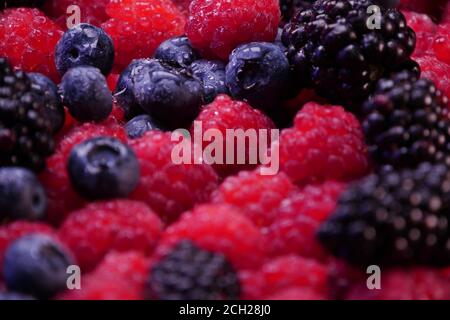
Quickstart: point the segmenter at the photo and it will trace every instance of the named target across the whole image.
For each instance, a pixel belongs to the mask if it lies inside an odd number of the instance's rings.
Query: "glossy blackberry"
[[[282,23],[288,22],[297,11],[300,11],[309,8],[315,0],[280,0],[280,7],[282,19]]]
[[[386,167],[381,170],[350,186],[348,190],[344,192],[333,215],[320,227],[318,235],[323,245],[335,255],[341,257],[354,264],[365,267],[371,264],[386,265],[404,265],[421,264],[437,266],[448,265],[450,261],[450,173],[447,166],[442,164],[435,165],[424,163],[415,169],[405,169],[401,171],[396,171],[390,167]]]
[[[27,167],[35,171],[43,169],[45,165],[45,158],[53,153],[54,147],[54,142],[52,136],[52,127],[50,122],[45,115],[45,103],[41,96],[36,93],[32,88],[30,80],[24,72],[14,72],[8,62],[5,58],[0,58],[0,166],[9,166],[14,165]]]
[[[399,168],[416,166],[422,162],[445,162],[450,164],[450,118],[448,100],[435,86],[432,81],[425,79],[418,79],[415,75],[408,72],[402,72],[390,78],[380,80],[372,97],[364,104],[362,124],[370,154],[375,164],[380,165],[389,164]]]
[[[222,254],[214,253],[198,248],[195,244],[188,240],[183,240],[161,261],[152,268],[147,286],[147,294],[150,299],[173,300],[217,300],[238,299],[240,292],[240,287],[238,278],[234,269]]]
[[[313,87],[319,94],[328,99],[333,103],[342,104],[351,109],[358,109],[361,103],[372,91],[377,81],[385,75],[409,59],[415,47],[415,32],[407,26],[406,21],[402,13],[395,9],[386,9],[380,6],[379,26],[375,15],[367,12],[367,8],[375,3],[371,0],[318,0],[311,7],[296,14],[284,28],[282,40],[288,51],[288,57],[303,86]]]

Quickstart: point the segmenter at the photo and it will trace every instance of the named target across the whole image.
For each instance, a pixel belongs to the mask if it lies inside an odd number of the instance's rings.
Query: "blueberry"
[[[86,23],[82,23],[66,31],[55,47],[55,63],[60,74],[63,75],[71,68],[84,65],[98,68],[106,76],[111,72],[114,60],[114,47],[111,39],[102,29]]]
[[[141,115],[137,116],[129,121],[126,125],[125,127],[129,138],[138,138],[144,135],[146,131],[155,130],[162,130],[162,127],[148,115],[144,114],[146,115]]]
[[[167,40],[162,43],[156,50],[155,54],[155,58],[170,64],[177,67],[186,67],[190,65],[193,61],[199,59],[198,54],[194,50],[189,40],[186,36],[179,36]]]
[[[68,108],[71,115],[77,120],[82,122],[91,121],[101,121],[107,118],[111,111],[113,102],[112,95],[108,88],[105,77],[100,72],[97,68],[86,66],[81,66],[69,70],[63,77],[60,87],[63,97],[63,102]]]
[[[9,290],[35,296],[38,298],[49,298],[66,288],[67,274],[67,267],[73,264],[73,259],[70,253],[50,236],[41,234],[30,234],[16,240],[8,246],[4,256],[3,267],[3,272],[6,285]]]
[[[191,64],[191,71],[194,77],[198,78],[203,84],[204,95],[204,99],[206,103],[212,102],[217,95],[221,93],[228,94],[228,90],[225,84],[225,64],[220,61],[198,60]]]
[[[231,53],[229,62],[226,68],[226,83],[232,96],[239,99],[246,99],[254,108],[268,109],[276,106],[283,97],[289,86],[290,74],[290,69],[288,60],[283,50],[278,45],[264,42],[254,42],[239,46]]]
[[[198,114],[203,103],[203,87],[200,81],[194,78],[184,69],[176,69],[155,59],[151,59],[132,75],[134,97],[141,107],[151,116],[162,125],[166,128],[173,129],[189,126]]]
[[[29,73],[28,76],[31,81],[33,90],[42,96],[44,100],[45,106],[45,110],[44,108],[46,118],[50,120],[51,129],[53,133],[56,133],[63,127],[65,119],[65,113],[62,102],[61,98],[58,92],[58,89],[55,83],[46,76],[39,73]]]
[[[71,182],[77,192],[86,198],[91,199],[103,199],[121,197],[125,197],[135,189],[139,179],[139,163],[132,149],[115,138],[105,137],[97,137],[86,141],[75,146],[70,155],[68,163],[68,171]]]
[[[151,60],[147,59],[138,59],[132,61],[128,66],[121,74],[118,80],[116,87],[114,96],[116,100],[118,105],[124,110],[126,119],[130,119],[145,112],[142,109],[136,101],[133,91],[134,85],[132,79],[132,75],[134,74],[141,68]]]
[[[0,221],[3,218],[7,218],[15,220],[21,219],[34,220],[40,220],[44,218],[47,204],[47,201],[44,189],[35,175],[30,171],[26,169],[18,167],[4,167],[0,169]]]

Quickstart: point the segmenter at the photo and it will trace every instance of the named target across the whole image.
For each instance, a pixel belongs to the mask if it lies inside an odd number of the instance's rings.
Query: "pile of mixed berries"
[[[443,0],[101,0],[0,0],[0,300],[43,299],[290,299],[450,299],[450,73],[450,2]],[[279,154],[279,173],[265,176],[260,169],[267,164],[233,164],[196,162],[179,164],[173,161],[173,130],[183,128],[195,135],[194,121],[201,121],[204,130],[215,129],[224,134],[230,129],[281,130],[279,141],[269,141]],[[367,288],[367,267],[375,265],[381,269],[381,290]],[[81,288],[68,286],[68,277],[74,265],[81,269]],[[78,5],[80,17],[72,16],[66,8]],[[80,21],[68,28],[69,21]]]

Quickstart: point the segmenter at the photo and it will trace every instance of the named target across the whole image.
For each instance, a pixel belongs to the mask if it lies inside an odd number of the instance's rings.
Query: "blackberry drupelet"
[[[5,58],[0,58],[0,166],[21,166],[29,168],[35,171],[39,171],[45,167],[45,158],[53,153],[54,147],[54,142],[52,136],[52,127],[50,122],[45,116],[45,100],[32,88],[30,80],[23,71],[14,72],[8,62]]]
[[[406,21],[402,13],[395,9],[387,9],[380,7],[379,27],[371,22],[376,22],[374,13],[367,13],[367,8],[375,3],[371,0],[318,0],[310,8],[297,13],[285,27],[282,38],[283,44],[287,47],[288,57],[303,86],[312,87],[322,96],[337,104],[342,104],[354,111],[358,111],[360,104],[369,96],[378,80],[409,59],[415,47],[415,32],[407,26]]]
[[[214,300],[237,299],[240,294],[240,287],[237,273],[223,255],[203,250],[188,240],[183,240],[161,261],[152,268],[147,288],[147,294],[150,299],[173,300]]]
[[[414,167],[423,162],[444,162],[450,165],[450,118],[448,100],[436,87],[432,81],[425,79],[418,79],[416,75],[406,72],[401,72],[391,77],[379,81],[374,94],[364,105],[362,109],[363,119],[362,124],[369,152],[375,165],[389,164],[397,168]]]
[[[315,0],[280,0],[280,7],[282,19],[282,24],[288,22],[297,11],[306,9],[310,7],[314,1]]]
[[[396,171],[390,166],[383,167],[377,174],[373,174],[352,185],[341,196],[334,214],[324,223],[319,227],[318,236],[324,246],[337,256],[345,259],[349,262],[364,268],[372,264],[385,265],[423,265],[442,266],[450,264],[450,173],[447,166],[443,164],[433,165],[429,163],[424,163],[415,169],[406,169],[402,171]]]

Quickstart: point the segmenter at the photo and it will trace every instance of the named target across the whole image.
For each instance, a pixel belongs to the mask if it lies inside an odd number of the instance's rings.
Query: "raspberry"
[[[51,18],[56,18],[60,25],[65,29],[67,28],[67,20],[73,13],[68,14],[67,10],[70,6],[74,5],[78,6],[81,10],[80,23],[88,23],[96,26],[100,26],[102,22],[106,21],[108,19],[108,15],[106,13],[106,6],[109,2],[109,0],[98,0],[94,1],[88,0],[47,0],[44,6],[44,10]]]
[[[269,295],[264,299],[267,300],[324,300],[326,299],[326,295],[322,294],[320,294],[312,290],[303,288],[290,288],[288,289],[282,290],[273,294]]]
[[[255,225],[263,227],[271,224],[277,214],[277,210],[280,204],[295,188],[286,175],[282,173],[272,176],[261,175],[258,171],[242,171],[236,176],[228,177],[213,194],[212,199],[212,203],[224,203],[236,206],[247,216],[252,220]]]
[[[0,226],[0,280],[2,275],[3,262],[4,254],[6,250],[10,243],[19,238],[26,235],[36,233],[41,233],[46,234],[53,235],[54,233],[53,229],[49,226],[45,224],[41,223],[35,223],[23,221],[17,221],[11,223]]]
[[[113,40],[116,55],[115,60],[116,69],[120,71],[124,69],[133,59],[140,58],[147,58],[151,56],[160,43],[169,38],[183,34],[184,18],[173,3],[169,0],[111,0],[105,9],[111,18],[101,25]]]
[[[79,264],[85,270],[92,270],[108,252],[115,250],[120,251],[136,250],[147,254],[151,254],[159,238],[162,228],[161,222],[157,215],[150,210],[145,204],[139,202],[127,200],[116,200],[112,201],[99,202],[90,204],[79,210],[71,213],[59,230],[59,235],[61,239],[72,251],[76,257]]]
[[[257,268],[263,261],[265,257],[265,251],[262,242],[262,237],[260,232],[252,222],[233,207],[226,205],[213,205],[207,204],[196,207],[192,211],[184,213],[179,220],[165,230],[156,251],[158,257],[166,256],[179,241],[184,240],[190,240],[202,249],[223,254],[227,257],[236,269]]]
[[[426,79],[419,80],[408,72],[402,72],[390,78],[380,80],[374,94],[364,105],[363,110],[364,114],[362,124],[370,154],[376,165],[388,164],[398,168],[407,167],[414,167],[418,164],[426,161],[433,162],[450,161],[448,154],[450,149],[450,134],[448,130],[450,123],[450,116],[448,108],[448,98],[442,95],[441,91],[437,90],[433,82]]]
[[[176,143],[171,141],[171,134],[157,131],[149,131],[142,138],[131,140],[129,143],[135,152],[140,163],[140,180],[135,190],[130,196],[133,199],[145,202],[154,210],[158,213],[165,222],[173,222],[183,211],[191,209],[195,204],[208,201],[211,193],[218,186],[218,178],[213,169],[209,165],[203,164],[175,164],[172,160],[172,151]]]
[[[426,78],[432,80],[441,91],[448,97],[450,97],[450,64],[447,64],[439,60],[434,56],[430,55],[427,55],[422,57],[418,57],[417,60],[421,68],[422,72],[422,78]]]
[[[58,225],[64,220],[68,213],[83,206],[84,201],[73,189],[70,182],[66,168],[69,154],[74,146],[90,138],[101,136],[111,136],[123,141],[126,141],[126,131],[114,119],[110,119],[100,124],[88,123],[75,127],[67,132],[59,143],[55,154],[47,159],[47,167],[44,172],[40,175],[40,179],[46,191],[48,199],[48,207],[47,212],[48,220],[51,224]]]
[[[213,1],[205,0],[193,0],[190,5],[189,19],[186,25],[186,33],[193,46],[206,56],[219,58],[226,61],[232,50],[240,44],[256,41],[263,41],[272,42],[276,37],[278,25],[280,21],[280,10],[278,0],[265,0],[261,1],[245,0],[217,0]]]
[[[186,240],[178,243],[170,253],[159,262],[152,267],[148,283],[147,296],[152,299],[169,300],[222,300],[237,299],[240,293],[240,289],[238,277],[234,269],[223,255],[218,253],[213,253],[199,248],[190,241]]]
[[[315,234],[319,226],[335,209],[339,195],[345,188],[344,184],[332,181],[328,181],[319,185],[308,185],[301,190],[293,193],[282,202],[278,211],[274,222],[269,228],[266,237],[271,256],[276,256],[286,254],[299,254],[306,257],[325,259],[325,254],[322,248],[316,239]]]
[[[413,56],[418,57],[422,56],[431,50],[431,48],[434,38],[434,34],[436,31],[437,26],[431,19],[428,15],[415,12],[403,11],[408,25],[415,31],[416,35],[416,47]]]
[[[8,9],[0,14],[0,56],[5,56],[9,58],[14,67],[21,69],[27,72],[38,72],[47,76],[56,82],[60,79],[54,63],[54,49],[63,32],[57,25],[37,9],[25,8],[19,8],[17,9]]]
[[[422,268],[412,268],[414,269],[399,270],[395,269],[383,272],[380,290],[369,290],[366,285],[365,281],[361,281],[352,288],[346,298],[348,299],[369,300],[446,300],[450,299],[450,281],[440,274],[438,270]]]
[[[443,12],[443,8],[448,0],[436,0],[432,1],[420,0],[400,0],[400,8],[403,9],[417,12],[426,14],[430,16],[435,20],[440,20],[441,15]]]
[[[371,19],[367,9],[375,2],[371,0],[340,1],[332,0],[318,0],[311,7],[296,14],[284,28],[282,40],[288,51],[288,56],[303,86],[312,86],[318,94],[328,99],[333,103],[342,104],[357,112],[360,104],[368,97],[379,78],[402,66],[407,61],[414,50],[415,44],[415,35],[413,30],[407,26],[405,19],[401,12],[395,9],[387,9],[380,6],[381,28],[370,28],[367,23]]]
[[[257,271],[243,271],[241,275],[243,282],[243,294],[245,299],[262,299],[267,297],[276,292],[292,288],[307,290],[314,292],[318,295],[327,293],[327,268],[323,265],[315,261],[293,255],[289,255],[277,258],[265,264]]]
[[[412,170],[395,171],[391,168],[387,167],[353,184],[341,195],[336,210],[319,228],[318,236],[324,246],[336,256],[342,258],[356,266],[363,267],[373,264],[385,266],[396,265],[414,265],[418,264],[436,266],[444,266],[450,263],[450,252],[447,247],[450,240],[449,216],[450,200],[449,188],[450,184],[450,174],[447,166],[442,164],[432,165],[428,163],[424,163],[417,168]]]
[[[363,176],[368,170],[367,152],[361,127],[357,119],[351,113],[347,112],[340,106],[322,106],[316,103],[307,103],[296,116],[294,120],[294,127],[282,131],[280,139],[280,167],[296,183],[318,182],[330,180],[348,181]]]
[[[447,64],[450,64],[450,43],[449,45],[450,37],[450,24],[445,24],[447,25],[440,25],[437,30],[433,45],[434,52],[437,58],[441,61]]]
[[[239,139],[229,140],[226,139],[226,131],[240,129],[244,131],[251,129],[256,130],[257,140],[267,138],[267,145],[270,145],[271,134],[270,130],[275,128],[274,124],[265,114],[258,110],[253,108],[244,102],[233,100],[228,95],[218,95],[214,101],[203,108],[196,120],[201,126],[203,133],[210,129],[215,129],[220,131],[224,137],[223,152],[223,158],[218,160],[223,163],[213,165],[220,175],[225,176],[236,173],[242,169],[249,169],[254,168],[256,164],[251,165],[250,161],[254,154],[250,154],[250,144],[245,140],[245,150],[239,147]],[[234,145],[234,159],[233,164],[227,164],[227,145]],[[238,160],[245,154],[245,164],[238,164]],[[195,127],[191,127],[191,135],[195,136]],[[262,133],[261,129],[268,131],[265,137]],[[202,148],[205,148],[210,144],[205,142]],[[258,145],[262,143],[262,141],[258,141]]]
[[[65,300],[139,300],[144,298],[144,289],[150,266],[150,260],[140,252],[130,251],[128,252],[113,252],[106,255],[104,259],[97,267],[94,271],[83,277],[81,290],[73,290],[67,291],[59,296],[58,299]]]

